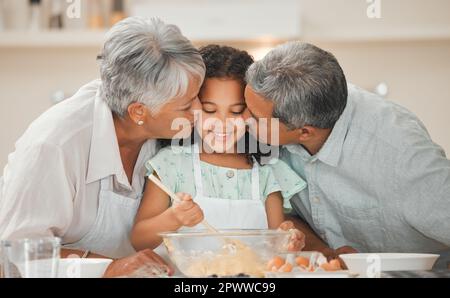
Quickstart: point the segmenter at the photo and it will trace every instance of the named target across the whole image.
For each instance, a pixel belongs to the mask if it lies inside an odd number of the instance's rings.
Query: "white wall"
[[[0,49],[0,169],[6,164],[7,156],[13,149],[14,143],[26,129],[29,123],[52,105],[50,98],[54,91],[62,89],[69,95],[76,91],[78,87],[92,79],[98,77],[98,73],[95,58],[98,51],[94,49],[61,49],[57,50],[39,49]]]
[[[422,37],[428,38],[433,37],[448,37],[450,32],[450,1],[446,0],[371,0],[372,4],[378,1],[381,5],[381,18],[368,18],[367,13],[369,6],[368,0],[300,0],[303,8],[303,30],[306,38],[311,39],[323,38],[358,39],[380,38],[387,39],[402,39]]]

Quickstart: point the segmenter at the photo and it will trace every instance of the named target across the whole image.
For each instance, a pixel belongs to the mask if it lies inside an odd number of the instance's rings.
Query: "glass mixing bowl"
[[[286,231],[270,230],[221,230],[219,234],[205,231],[166,233],[160,233],[168,252],[169,256],[172,261],[185,276],[190,277],[241,277],[245,276],[254,277],[263,277],[267,262],[276,255],[280,253],[286,252],[290,237],[290,233]]]

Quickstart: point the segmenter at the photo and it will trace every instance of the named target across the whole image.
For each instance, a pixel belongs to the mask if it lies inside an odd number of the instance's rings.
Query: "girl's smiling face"
[[[246,129],[245,122],[243,116],[246,107],[244,95],[245,84],[236,79],[228,78],[207,78],[204,82],[199,94],[199,98],[202,106],[201,119],[196,128],[203,141],[203,146],[209,153],[212,151],[218,153],[236,153],[236,143],[245,135]]]

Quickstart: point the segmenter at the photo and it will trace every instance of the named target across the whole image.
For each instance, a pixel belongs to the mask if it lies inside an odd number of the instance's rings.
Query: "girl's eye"
[[[245,111],[243,110],[239,111],[232,111],[231,113],[234,115],[240,115]]]
[[[204,112],[208,114],[209,114],[216,113],[214,112],[216,111],[212,110],[203,109]]]

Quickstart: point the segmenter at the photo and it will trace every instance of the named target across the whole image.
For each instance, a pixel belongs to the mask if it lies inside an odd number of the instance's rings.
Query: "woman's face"
[[[155,138],[164,139],[181,139],[188,138],[191,134],[194,123],[194,117],[193,110],[195,106],[198,106],[198,95],[200,84],[197,80],[192,79],[189,85],[187,92],[184,96],[170,100],[169,102],[162,106],[156,114],[147,113],[146,128],[150,134]]]
[[[246,109],[244,97],[244,88],[243,84],[237,80],[231,79],[210,78],[206,79],[200,91],[199,96],[201,104],[201,117],[198,122],[196,128],[203,141],[204,148],[209,151],[219,153],[235,153],[237,141],[245,135],[246,127],[243,114]]]

